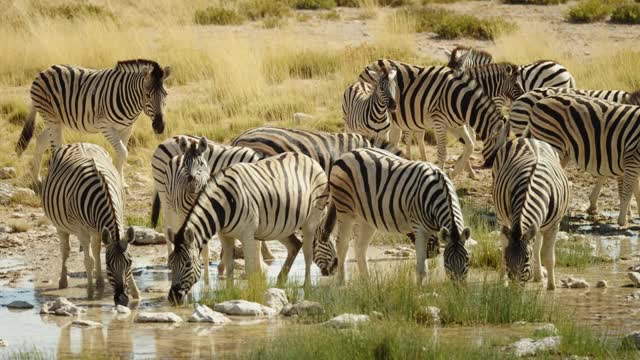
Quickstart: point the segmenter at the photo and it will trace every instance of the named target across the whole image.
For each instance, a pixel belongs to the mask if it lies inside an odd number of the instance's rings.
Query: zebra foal
[[[237,237],[243,244],[248,274],[259,270],[258,241],[277,239],[286,244],[298,229],[302,228],[305,265],[305,285],[310,285],[310,269],[312,258],[312,237],[321,219],[328,196],[327,177],[319,164],[306,156],[298,153],[285,153],[253,163],[241,163],[232,165],[213,175],[201,193],[182,226],[175,235],[170,231],[170,236],[174,237],[175,248],[169,258],[169,266],[172,272],[172,284],[168,299],[174,304],[180,303],[200,276],[201,268],[198,257],[203,247],[212,236],[219,232],[224,252],[223,261],[226,265],[226,274],[229,280],[233,275],[233,242]],[[279,282],[284,281],[299,249],[295,246],[287,246],[289,252],[278,278]]]
[[[89,296],[93,295],[93,271],[95,266],[97,287],[102,287],[104,283],[101,267],[100,255],[101,243],[105,244],[107,276],[114,290],[114,304],[127,306],[129,301],[129,291],[137,300],[140,296],[132,274],[132,261],[127,249],[129,244],[134,240],[134,232],[132,226],[124,232],[122,186],[119,175],[112,164],[111,158],[104,149],[96,145],[84,143],[76,143],[64,146],[54,150],[49,166],[49,171],[42,188],[41,197],[45,214],[57,229],[62,257],[62,263],[59,287],[64,288],[68,287],[66,262],[69,255],[69,235],[73,234],[77,236],[83,249]]]
[[[426,276],[427,268],[426,264],[428,240],[436,235],[445,245],[444,254],[444,268],[452,279],[465,280],[469,267],[469,256],[464,244],[470,236],[470,229],[465,227],[458,198],[452,182],[440,169],[426,162],[407,160],[380,149],[356,149],[340,157],[332,166],[329,180],[330,194],[329,206],[335,209],[335,216],[325,225],[324,234],[330,233],[334,225],[338,227],[337,247],[338,253],[338,281],[345,281],[345,262],[353,226],[357,224],[359,228],[355,251],[359,272],[364,276],[368,276],[368,268],[366,254],[370,240],[376,230],[403,234],[414,233],[417,257],[416,262],[417,280],[420,285]]]
[[[544,264],[548,272],[547,289],[551,290],[555,289],[554,265],[555,261],[555,242],[560,223],[568,208],[569,202],[569,182],[560,164],[560,160],[554,148],[544,142],[532,139],[519,138],[509,142],[497,153],[493,168],[493,200],[496,207],[498,221],[502,226],[501,234],[504,252],[504,262],[501,272],[502,279],[506,267],[510,279],[524,283],[532,277],[531,258],[533,254],[533,279],[537,282],[542,280],[541,261],[541,248],[544,255]]]
[[[35,127],[36,114],[39,113],[45,121],[45,129],[38,135],[35,153],[31,165],[32,175],[36,185],[40,184],[40,168],[43,155],[49,144],[53,149],[63,144],[63,131],[65,127],[84,133],[102,133],[116,151],[115,167],[121,176],[124,164],[128,155],[127,144],[132,132],[132,125],[142,111],[151,118],[154,132],[160,135],[164,130],[163,107],[167,93],[164,87],[164,81],[171,75],[170,67],[161,68],[155,61],[139,59],[118,62],[113,69],[96,70],[67,65],[55,65],[41,72],[32,83],[30,91],[32,106],[15,149],[19,157],[30,143]]]

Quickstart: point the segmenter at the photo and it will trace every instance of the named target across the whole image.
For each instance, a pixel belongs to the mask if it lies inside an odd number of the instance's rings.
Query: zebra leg
[[[418,286],[422,286],[427,276],[428,265],[426,259],[426,232],[422,231],[415,232],[416,241],[415,239],[416,255],[416,280]]]
[[[43,155],[47,148],[49,137],[49,133],[50,129],[47,125],[42,132],[38,136],[36,142],[36,147],[34,155],[31,162],[31,171],[33,179],[35,191],[39,192],[42,185],[42,180],[40,175],[40,171],[42,159]]]
[[[543,233],[543,245],[542,249],[544,254],[544,264],[547,271],[547,290],[555,290],[555,275],[554,271],[555,263],[555,248],[556,236],[559,230],[559,223],[556,226],[548,230]]]
[[[623,183],[622,190],[620,198],[620,211],[618,219],[618,225],[621,227],[625,227],[628,225],[627,218],[627,214],[631,197],[637,190],[638,186],[638,176],[635,171],[637,171],[635,168],[636,164],[628,164],[624,167],[626,168],[623,177]],[[632,167],[634,171],[629,171]]]
[[[541,233],[536,234],[533,246],[533,282],[540,282],[542,279],[541,254],[541,250],[543,241],[543,237]]]
[[[122,140],[122,132],[126,130],[120,131],[109,127],[105,129],[102,129],[102,133],[108,141],[113,147],[116,153],[114,165],[121,177],[123,187],[126,187],[124,182],[123,169],[124,164],[128,156],[128,151],[126,146]],[[129,127],[129,133],[131,128]]]
[[[406,146],[406,153],[407,159],[411,160],[413,158],[412,153],[413,133],[409,131],[403,131],[402,134],[403,142],[405,142]]]
[[[128,155],[128,143],[132,133],[133,127],[132,125],[120,131],[120,135],[121,141],[125,148],[124,157],[122,160],[122,164],[120,168],[118,170],[121,176],[123,189],[128,187],[125,181],[124,174],[122,170],[122,167],[126,162]]]
[[[263,259],[266,261],[271,261],[275,259],[274,255],[273,255],[268,246],[266,241],[263,241],[261,245],[261,250]]]
[[[416,140],[418,148],[419,148],[420,154],[422,161],[427,161],[427,157],[425,147],[424,137],[425,135],[425,131],[418,131],[414,133]]]
[[[338,282],[342,284],[345,282],[346,272],[346,259],[353,228],[354,220],[352,217],[347,216],[343,216],[342,220],[339,216],[338,225],[338,230],[337,235],[336,242],[338,261],[338,267],[337,276]]]
[[[592,191],[589,196],[590,204],[589,208],[585,211],[590,215],[596,215],[598,214],[597,205],[597,200],[598,200],[601,189],[605,182],[606,178],[602,176],[601,176],[597,178],[597,181],[592,190]]]
[[[402,131],[393,121],[390,126],[389,133],[389,142],[394,145],[398,146],[401,138],[402,136]],[[392,115],[392,120],[395,116],[396,115]]]
[[[139,289],[138,288],[133,275],[130,275],[129,280],[128,278],[129,283],[130,291],[131,294],[134,299],[139,299],[141,298]]]
[[[502,262],[501,260],[499,272],[498,281],[505,281],[506,271],[506,263],[505,250],[508,244],[508,240],[505,236],[505,235],[501,233],[500,236],[500,245],[502,257]]]
[[[358,236],[356,240],[355,255],[358,266],[359,273],[361,277],[365,278],[369,278],[369,272],[367,260],[367,252],[370,241],[376,230],[376,228],[366,223],[361,223],[359,228],[360,228]]]
[[[447,130],[445,125],[434,124],[434,129],[436,138],[437,146],[437,153],[438,165],[442,171],[445,171],[445,167],[447,156]]]
[[[624,187],[623,181],[623,177],[617,177],[618,192],[619,198],[622,198],[622,191]],[[628,216],[631,216],[631,207],[630,204],[627,213]],[[630,200],[631,202],[631,197]],[[634,193],[635,195],[635,192]]]
[[[466,130],[466,126],[451,129],[452,134],[458,138],[461,138],[464,145],[464,149],[462,154],[458,158],[455,165],[454,170],[450,173],[450,177],[454,178],[462,172],[469,164],[469,160],[474,148],[473,146],[473,142],[470,137]],[[470,177],[477,178],[476,174],[472,171],[470,174]]]
[[[69,233],[58,231],[58,234],[60,242],[60,247],[62,262],[61,271],[59,281],[59,289],[64,289],[68,287],[67,271],[67,267],[66,263],[69,256],[70,250],[69,237]]]
[[[86,233],[82,233],[77,236],[83,250],[84,256],[84,263],[87,276],[87,290],[89,298],[93,297],[93,271],[94,261],[91,249],[90,250],[91,242],[91,238],[90,234]]]
[[[235,239],[226,236],[220,235],[221,247],[222,247],[220,263],[218,267],[219,275],[220,277],[224,271],[227,278],[227,282],[231,281],[233,284],[234,258],[234,253]]]
[[[245,235],[241,239],[242,243],[245,257],[245,265],[246,273],[248,276],[252,275],[261,271],[260,255],[260,245],[258,241],[254,237],[253,233]]]
[[[102,289],[104,288],[104,280],[102,272],[101,257],[100,258],[101,242],[101,237],[99,233],[95,233],[91,238],[91,246],[92,254],[94,259],[96,276],[96,284],[97,288]]]
[[[287,257],[277,277],[277,281],[278,285],[284,285],[287,280],[289,272],[303,244],[295,235],[292,235],[287,238],[279,241],[287,248]]]

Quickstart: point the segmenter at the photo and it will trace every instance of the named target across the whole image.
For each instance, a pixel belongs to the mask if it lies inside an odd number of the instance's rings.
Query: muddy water
[[[27,351],[36,347],[49,357],[100,354],[129,358],[201,358],[241,352],[257,339],[273,336],[289,321],[281,318],[249,320],[235,317],[232,324],[223,327],[185,323],[177,325],[145,324],[133,323],[137,312],[146,310],[155,311],[173,311],[186,320],[191,315],[191,308],[171,308],[167,306],[166,296],[169,285],[167,266],[155,265],[141,266],[133,273],[144,298],[126,318],[114,314],[110,288],[106,294],[98,294],[94,300],[86,299],[85,278],[77,273],[71,280],[69,289],[58,290],[52,282],[44,288],[33,288],[38,279],[33,279],[25,263],[20,258],[0,260],[0,274],[20,273],[20,278],[0,278],[0,305],[16,300],[24,300],[36,305],[36,309],[15,311],[0,307],[0,337],[11,345],[0,350],[0,359],[17,350]],[[564,268],[556,269],[558,286],[561,279],[570,276],[584,277],[593,286],[589,289],[558,289],[554,292],[543,291],[544,298],[558,306],[573,311],[575,320],[607,331],[614,336],[640,328],[640,300],[626,300],[636,289],[624,287],[630,283],[626,275],[627,268],[639,259],[640,245],[636,231],[622,231],[608,225],[592,225],[579,219],[569,224],[571,232],[589,234],[588,239],[599,254],[607,254],[618,261],[588,268],[580,271]],[[485,327],[450,327],[435,329],[431,341],[445,341],[464,338],[475,344],[489,344],[530,335],[532,325],[512,325]],[[102,323],[102,329],[81,329],[71,325],[72,318],[39,315],[39,304],[58,296],[64,296],[88,310],[84,318]],[[371,262],[372,268],[381,271],[416,260],[393,260],[385,257],[379,252],[369,255],[376,260]],[[268,276],[273,282],[283,262],[284,248],[273,247],[277,260],[269,266]],[[292,268],[290,279],[301,283],[304,276],[304,261],[300,255]],[[216,287],[217,263],[210,265],[212,286]],[[599,280],[608,280],[609,288],[597,290],[594,285]],[[442,276],[441,258],[435,268],[430,274],[437,277]],[[202,281],[194,289],[196,299],[203,290]],[[320,281],[319,271],[314,266],[313,275],[314,283]],[[480,280],[482,275],[475,271],[471,281]],[[528,284],[530,288],[543,287],[543,284]],[[135,263],[144,265],[144,259]]]

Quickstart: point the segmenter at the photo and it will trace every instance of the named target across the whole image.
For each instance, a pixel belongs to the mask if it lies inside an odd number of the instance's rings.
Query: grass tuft
[[[288,15],[290,11],[287,1],[277,0],[246,0],[240,3],[240,12],[250,19],[255,21],[270,17],[280,18]]]
[[[244,23],[244,17],[235,9],[221,6],[219,7],[210,7],[200,10],[196,10],[194,17],[194,22],[199,25],[238,25]]]
[[[334,9],[334,10],[329,11],[320,15],[321,18],[325,20],[334,21],[339,21],[341,18],[340,14]]]
[[[500,2],[507,4],[512,4],[533,5],[552,5],[563,4],[567,2],[567,0],[503,0]]]
[[[590,23],[604,20],[613,10],[612,6],[605,1],[597,0],[584,0],[570,8],[567,17],[567,21],[574,23]]]
[[[101,19],[107,18],[112,20],[115,19],[115,15],[110,11],[99,5],[86,2],[79,2],[77,3],[71,3],[56,5],[49,5],[39,4],[36,8],[39,13],[44,16],[54,18],[62,18],[70,20],[73,20],[90,17]]]
[[[336,0],[293,0],[293,8],[301,10],[309,10],[328,9],[332,9],[336,7]]]
[[[640,24],[640,3],[635,3],[633,4],[624,4],[618,7],[612,12],[610,22],[618,24]]]
[[[11,100],[0,103],[0,117],[4,117],[10,123],[14,125],[23,125],[28,115],[29,111],[27,104],[22,101],[14,100]]]
[[[20,233],[29,231],[31,229],[31,225],[27,221],[23,220],[11,220],[13,221],[9,221],[9,225],[13,230],[13,232]]]
[[[31,195],[23,192],[19,192],[12,196],[10,200],[11,204],[18,204],[33,207],[40,207],[41,205],[41,200],[40,196],[36,195]]]

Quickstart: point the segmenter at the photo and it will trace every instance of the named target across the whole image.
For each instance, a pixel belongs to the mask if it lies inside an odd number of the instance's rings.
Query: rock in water
[[[542,352],[546,352],[557,348],[560,344],[560,336],[554,336],[552,337],[548,337],[537,340],[526,338],[520,340],[510,346],[515,356],[518,357],[533,356]]]
[[[174,313],[170,312],[142,312],[138,314],[138,315],[135,321],[138,323],[179,323],[183,321],[179,316]]]
[[[437,325],[441,323],[440,313],[441,311],[438,307],[429,306],[418,310],[416,314],[416,319],[418,323],[429,325]]]
[[[562,287],[567,288],[572,288],[577,289],[582,288],[586,288],[590,287],[590,284],[583,279],[579,278],[574,278],[570,277],[567,279],[561,279]]]
[[[126,306],[121,305],[117,305],[114,309],[115,312],[119,314],[130,314],[131,312],[131,310]]]
[[[628,272],[628,276],[632,281],[635,287],[640,287],[640,273],[631,271],[633,272]]]
[[[210,309],[208,306],[195,303],[194,306],[194,312],[190,318],[188,322],[211,323],[217,325],[223,325],[232,321],[223,314]]]
[[[231,300],[214,305],[214,310],[222,313],[227,315],[248,316],[271,316],[276,315],[276,311],[273,309],[257,303],[244,300]]]
[[[6,305],[5,306],[10,309],[31,309],[35,306],[25,301],[12,301],[12,302]]]
[[[341,315],[340,315],[329,320],[324,323],[324,325],[340,329],[351,328],[363,323],[371,321],[368,315],[358,314],[352,314],[346,313]]]
[[[302,300],[292,305],[290,304],[286,306],[282,309],[281,314],[285,316],[293,316],[295,315],[300,316],[319,315],[324,314],[324,310],[323,306],[319,303],[314,301]]]
[[[79,316],[86,311],[72,303],[64,297],[58,297],[55,301],[43,303],[41,310],[41,314],[52,314],[60,316]]]
[[[9,345],[8,342],[4,341],[6,340],[0,339],[0,348],[3,348],[8,346]]]
[[[159,233],[152,229],[140,226],[133,226],[135,232],[133,245],[144,245],[165,244],[166,240],[163,234]]]
[[[599,280],[596,285],[596,288],[607,288],[608,286],[608,284],[606,280]]]
[[[265,301],[263,301],[264,305],[273,309],[278,313],[280,313],[283,307],[288,304],[288,300],[286,292],[284,290],[276,288],[271,288],[266,290],[263,296]]]
[[[85,328],[95,328],[102,327],[102,324],[98,322],[93,321],[84,319],[77,319],[72,322],[72,325]]]

